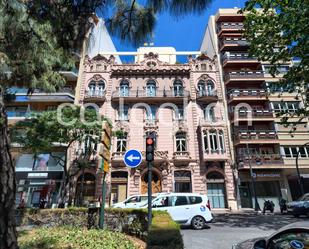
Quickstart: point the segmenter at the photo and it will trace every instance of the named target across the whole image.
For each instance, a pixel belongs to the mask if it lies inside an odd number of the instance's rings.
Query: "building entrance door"
[[[162,191],[161,180],[160,176],[154,171],[152,171],[152,193],[160,193]],[[142,175],[141,190],[141,194],[146,194],[148,191],[148,172],[146,172],[146,173]]]
[[[208,197],[211,203],[213,209],[214,208],[226,208],[225,199],[225,184],[223,183],[207,183],[207,189]]]

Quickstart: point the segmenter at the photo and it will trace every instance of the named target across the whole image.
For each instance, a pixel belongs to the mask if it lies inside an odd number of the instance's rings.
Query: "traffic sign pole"
[[[105,179],[106,175],[106,172],[103,172],[102,181],[102,202],[100,212],[100,217],[99,228],[102,229],[104,228],[105,214],[105,208],[106,192],[106,183]],[[104,164],[104,161],[103,162]]]

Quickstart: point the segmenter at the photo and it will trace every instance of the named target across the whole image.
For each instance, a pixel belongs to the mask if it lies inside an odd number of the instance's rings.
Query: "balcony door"
[[[180,97],[178,96],[183,96],[183,83],[179,80],[175,80],[173,87],[174,91],[174,96]]]
[[[148,97],[152,97],[156,96],[156,85],[155,81],[151,80],[149,80],[146,85],[146,92]]]
[[[129,96],[129,83],[125,80],[123,80],[120,84],[119,90],[119,94],[121,97],[125,97]]]

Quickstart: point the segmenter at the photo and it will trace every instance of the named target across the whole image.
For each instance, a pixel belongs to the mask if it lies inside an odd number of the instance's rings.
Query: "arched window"
[[[103,96],[104,94],[105,88],[106,86],[104,81],[102,80],[101,79],[98,83],[97,90],[98,88],[98,96]]]
[[[176,151],[179,152],[185,152],[187,150],[186,147],[186,133],[180,132],[179,131],[176,135]]]
[[[88,86],[88,95],[93,96],[95,95],[96,89],[96,82],[95,81],[91,81]]]
[[[207,92],[207,95],[212,95],[214,90],[214,84],[211,80],[207,80],[206,88]]]
[[[126,80],[122,80],[120,83],[119,92],[119,94],[121,97],[125,97],[129,96],[129,82]]]
[[[204,116],[207,121],[212,122],[216,122],[215,109],[214,105],[213,107],[212,105],[209,109],[207,106],[204,110]]]
[[[175,80],[173,85],[174,95],[175,96],[183,96],[183,84],[181,80]]]
[[[201,80],[198,82],[198,93],[199,97],[206,96],[206,88],[205,81]]]
[[[146,92],[148,97],[152,97],[156,96],[156,82],[153,80],[149,80],[146,85]]]

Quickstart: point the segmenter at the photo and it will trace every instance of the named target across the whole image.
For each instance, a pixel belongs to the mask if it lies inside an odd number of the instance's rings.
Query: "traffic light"
[[[151,162],[154,160],[154,138],[149,136],[150,137],[146,137],[146,161]]]

